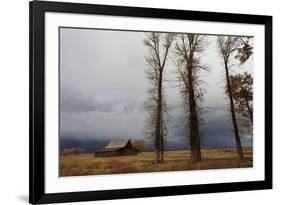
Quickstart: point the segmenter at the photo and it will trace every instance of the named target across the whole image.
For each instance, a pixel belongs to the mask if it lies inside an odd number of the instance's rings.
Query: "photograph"
[[[91,201],[213,193],[273,189],[272,114],[272,15],[254,14],[247,12],[228,12],[224,8],[218,12],[214,10],[188,10],[189,8],[170,9],[159,6],[153,7],[143,7],[66,2],[30,1],[29,6],[29,180],[29,203],[36,204]]]
[[[225,35],[213,33],[181,33],[154,31],[117,30],[76,27],[58,27],[59,41],[59,173],[59,177],[93,175],[140,173],[153,172],[240,168],[253,168],[253,105],[254,49],[255,36],[239,35]]]

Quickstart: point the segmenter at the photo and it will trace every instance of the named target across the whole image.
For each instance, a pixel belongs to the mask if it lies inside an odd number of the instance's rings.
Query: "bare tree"
[[[174,60],[177,68],[177,79],[179,83],[180,90],[183,100],[186,113],[187,120],[189,127],[188,137],[190,142],[191,150],[191,161],[196,162],[201,161],[200,129],[199,131],[200,124],[199,107],[199,101],[203,95],[202,91],[199,85],[203,82],[199,80],[199,71],[206,68],[200,64],[200,53],[203,52],[204,48],[206,45],[205,37],[203,35],[191,34],[179,34],[178,37],[175,48],[175,56],[176,60]]]
[[[236,116],[234,104],[232,91],[231,87],[229,70],[231,66],[230,64],[232,55],[237,51],[239,44],[239,37],[227,36],[218,36],[218,43],[219,53],[223,60],[225,70],[226,84],[226,88],[230,103],[230,109],[233,126],[237,152],[241,160],[244,159],[244,156],[240,138],[239,130],[238,128]]]
[[[150,87],[147,92],[146,108],[148,112],[147,126],[147,135],[154,140],[156,154],[155,159],[156,163],[161,163],[164,159],[164,138],[167,134],[167,129],[165,121],[165,117],[167,110],[166,101],[164,95],[164,87],[163,89],[164,76],[163,75],[167,60],[170,48],[174,39],[174,34],[168,33],[165,34],[161,33],[152,32],[147,34],[144,40],[144,44],[148,49],[148,53],[145,57],[146,63],[147,63],[146,76],[150,83]]]

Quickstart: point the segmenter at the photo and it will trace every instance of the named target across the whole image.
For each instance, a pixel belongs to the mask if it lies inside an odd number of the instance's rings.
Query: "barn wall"
[[[96,152],[95,155],[95,157],[109,157],[116,156],[116,152]]]
[[[138,154],[138,151],[136,149],[132,148],[128,149],[130,148],[125,148],[115,151],[111,151],[97,152],[95,153],[95,157],[106,157],[121,156],[136,155]]]

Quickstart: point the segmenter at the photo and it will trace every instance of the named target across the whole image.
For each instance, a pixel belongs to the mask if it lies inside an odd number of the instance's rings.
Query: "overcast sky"
[[[146,95],[146,91],[149,85],[144,72],[146,66],[144,57],[147,50],[142,42],[146,34],[141,32],[117,31],[61,28],[60,33],[60,138],[108,140],[115,139],[144,139],[145,122],[146,114],[144,107],[144,102]],[[207,146],[211,146],[215,142],[223,146],[234,146],[234,137],[232,131],[230,114],[227,110],[228,99],[224,91],[225,75],[217,50],[215,36],[208,36],[208,46],[202,56],[202,63],[209,67],[209,72],[201,72],[201,79],[205,81],[203,87],[206,91],[202,105],[206,111],[203,116],[206,124],[203,128],[202,142]],[[168,110],[170,117],[167,123],[168,129],[168,143],[175,142],[185,142],[185,125],[183,121],[183,113],[182,102],[175,79],[173,66],[171,62],[166,67],[166,75],[169,81],[164,84]],[[232,73],[242,72],[246,71],[252,73],[254,64],[252,57],[242,66],[236,66],[232,67]],[[246,146],[252,146],[251,136],[243,136],[242,143]]]

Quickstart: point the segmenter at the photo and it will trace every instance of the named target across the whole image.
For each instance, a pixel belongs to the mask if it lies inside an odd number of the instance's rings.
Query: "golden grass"
[[[202,151],[202,161],[197,163],[192,163],[189,161],[190,151],[166,151],[164,154],[165,163],[157,164],[154,163],[154,152],[145,152],[141,153],[136,156],[101,157],[95,157],[94,154],[85,154],[66,156],[60,156],[60,176],[79,176],[86,175],[107,174],[128,173],[145,172],[168,171],[193,170],[212,169],[233,168],[252,167],[252,149],[245,149],[244,152],[245,158],[243,161],[239,160],[238,156],[235,149],[206,149]]]

